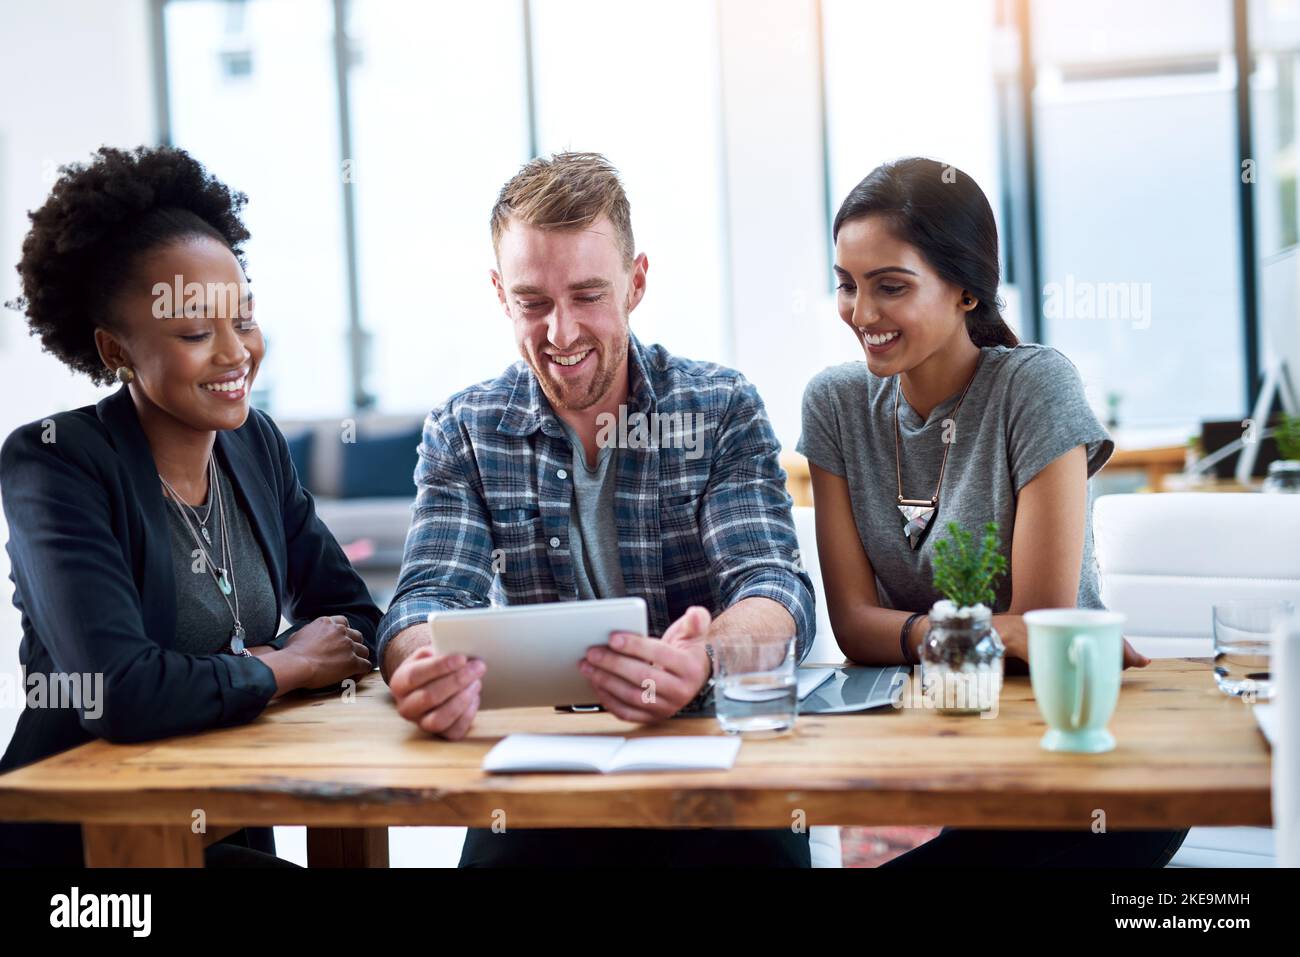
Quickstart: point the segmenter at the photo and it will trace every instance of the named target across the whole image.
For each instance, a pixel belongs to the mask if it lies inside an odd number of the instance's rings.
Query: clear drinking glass
[[[1293,612],[1292,602],[1284,600],[1263,599],[1225,602],[1213,605],[1214,674],[1219,688],[1227,694],[1255,699],[1267,699],[1273,696],[1274,689],[1270,672],[1270,665],[1273,641]]]
[[[794,728],[797,710],[797,685],[795,669],[795,637],[791,635],[766,636],[749,635],[724,638],[713,643],[717,676],[714,698],[716,715],[722,729],[728,733],[775,735],[786,734]]]
[[[1300,461],[1286,460],[1281,460],[1270,463],[1262,491],[1269,493],[1300,494]]]

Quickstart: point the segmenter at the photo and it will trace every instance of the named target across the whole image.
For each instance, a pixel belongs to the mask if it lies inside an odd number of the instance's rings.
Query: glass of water
[[[1225,602],[1213,605],[1214,674],[1219,689],[1231,695],[1260,700],[1272,698],[1274,691],[1270,670],[1273,641],[1293,613],[1292,603],[1285,600],[1262,599]]]
[[[714,698],[717,719],[724,732],[775,736],[790,732],[794,727],[797,708],[797,686],[795,668],[795,635],[745,635],[713,640],[717,677]]]

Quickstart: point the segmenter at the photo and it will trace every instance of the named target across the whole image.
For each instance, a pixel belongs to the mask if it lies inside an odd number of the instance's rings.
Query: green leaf
[[[981,603],[992,607],[996,599],[996,582],[1006,572],[1007,561],[1001,550],[997,522],[986,523],[977,546],[974,534],[953,521],[947,524],[948,538],[934,542],[934,588],[960,608]]]

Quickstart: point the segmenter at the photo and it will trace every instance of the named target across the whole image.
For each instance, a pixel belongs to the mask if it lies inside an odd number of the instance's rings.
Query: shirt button
[[[565,469],[562,468],[558,470],[556,474],[559,479],[563,480],[567,478],[568,474]]]
[[[553,548],[558,548],[560,544],[560,541],[558,537],[552,537],[549,542],[550,546]]]

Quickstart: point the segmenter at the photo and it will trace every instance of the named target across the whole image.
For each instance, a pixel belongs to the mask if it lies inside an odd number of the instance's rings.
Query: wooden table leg
[[[85,864],[89,867],[204,867],[203,835],[194,833],[186,825],[82,825]]]
[[[370,828],[335,828],[307,827],[307,850],[309,867],[324,867],[385,868],[389,867],[388,827]]]

